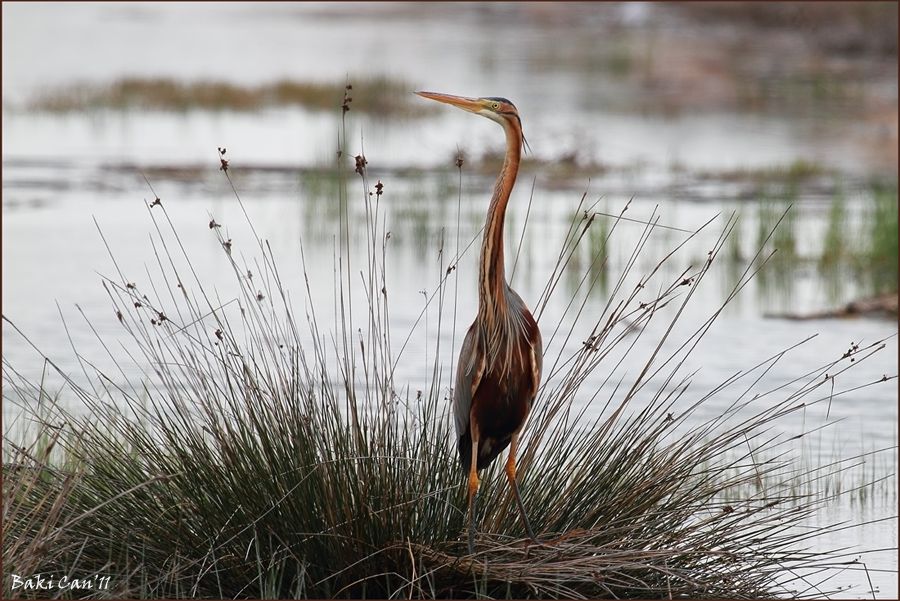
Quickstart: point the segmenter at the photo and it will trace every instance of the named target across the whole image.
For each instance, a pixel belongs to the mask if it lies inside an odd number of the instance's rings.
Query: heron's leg
[[[506,474],[511,487],[528,536],[533,541],[538,542],[531,527],[521,500],[516,479],[516,455],[518,443],[518,434],[514,434],[511,439],[507,463],[506,464]]]
[[[468,548],[470,554],[474,554],[475,516],[475,501],[479,485],[479,479],[477,473],[478,447],[478,440],[473,436],[472,441],[471,462],[468,480],[468,507],[469,511]]]

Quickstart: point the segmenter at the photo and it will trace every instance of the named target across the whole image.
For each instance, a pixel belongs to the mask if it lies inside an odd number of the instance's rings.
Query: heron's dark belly
[[[478,469],[486,467],[509,445],[511,436],[522,428],[528,416],[535,393],[529,354],[523,352],[520,360],[513,360],[508,370],[501,374],[498,370],[485,373],[473,397],[471,416],[477,429],[479,438]],[[467,442],[471,446],[471,437]]]
[[[489,375],[483,379],[473,400],[473,416],[478,428],[480,439],[491,438],[498,440],[507,439],[522,427],[529,413],[533,394],[526,387],[518,386],[514,388],[508,386],[503,386],[499,379]]]

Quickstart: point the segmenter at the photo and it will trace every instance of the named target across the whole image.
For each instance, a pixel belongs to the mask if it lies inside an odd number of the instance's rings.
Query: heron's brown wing
[[[457,435],[462,437],[468,430],[472,399],[484,372],[484,355],[478,352],[476,338],[476,324],[472,323],[466,335],[460,353],[457,368],[453,401],[453,405]]]
[[[529,322],[529,341],[531,349],[531,355],[532,375],[534,383],[534,395],[536,396],[539,388],[542,374],[543,359],[542,338],[536,322],[528,312]]]
[[[537,393],[540,383],[542,373],[543,359],[542,338],[537,324],[532,314],[519,295],[511,288],[507,287],[506,292],[510,311],[520,316],[522,327],[522,333],[528,346],[529,354],[529,369],[531,373],[533,385],[529,402],[533,401]]]

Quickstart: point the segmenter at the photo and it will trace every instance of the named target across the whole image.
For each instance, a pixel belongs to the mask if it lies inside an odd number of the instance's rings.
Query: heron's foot
[[[524,540],[524,545],[527,549],[533,546],[538,547],[555,547],[555,540],[543,540],[536,537],[526,537]]]
[[[575,529],[562,534],[554,538],[543,539],[539,539],[533,536],[527,536],[524,541],[524,546],[527,548],[533,546],[548,548],[557,548],[563,543],[571,539],[581,537],[588,533],[588,531],[581,529]]]
[[[582,529],[576,529],[562,534],[556,538],[544,540],[541,544],[548,547],[558,547],[562,543],[573,538],[584,535],[587,531]]]
[[[548,549],[556,549],[559,545],[559,539],[532,539],[528,542],[532,545],[543,548]]]
[[[535,537],[527,536],[513,544],[516,546],[524,549],[527,555],[532,548],[546,548],[551,546],[546,543],[548,542]]]

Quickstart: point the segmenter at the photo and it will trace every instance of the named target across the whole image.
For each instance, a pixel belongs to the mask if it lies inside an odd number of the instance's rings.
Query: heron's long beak
[[[446,94],[423,91],[416,92],[416,94],[422,97],[433,100],[452,105],[471,112],[478,112],[482,107],[479,99],[457,96]]]

